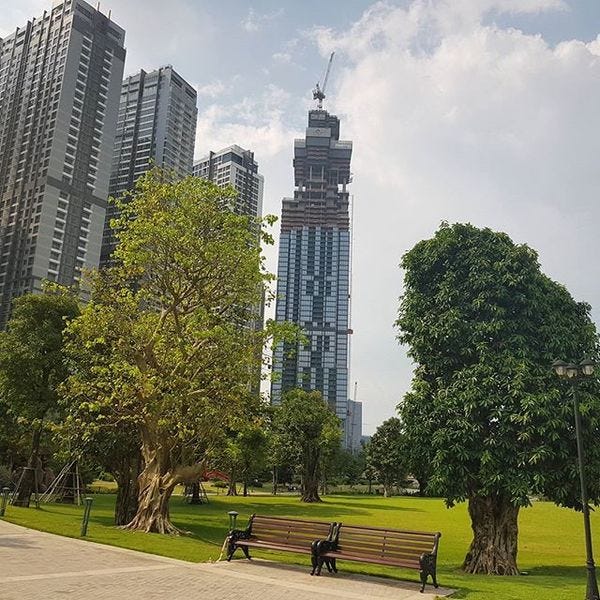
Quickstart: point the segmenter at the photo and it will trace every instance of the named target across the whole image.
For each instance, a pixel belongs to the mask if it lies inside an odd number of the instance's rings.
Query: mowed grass
[[[470,524],[465,504],[447,510],[442,500],[410,497],[329,496],[320,504],[303,505],[295,496],[262,496],[238,497],[212,496],[208,505],[190,506],[180,497],[173,497],[171,505],[172,519],[177,526],[191,533],[185,536],[165,536],[122,531],[113,526],[114,495],[100,494],[94,497],[88,536],[89,540],[195,562],[214,561],[218,559],[228,526],[227,512],[234,509],[240,513],[238,526],[245,526],[247,517],[253,513],[325,520],[337,520],[347,523],[442,532],[438,563],[438,578],[441,585],[458,589],[453,598],[508,600],[571,600],[585,597],[585,581],[583,527],[581,514],[544,502],[536,502],[533,507],[520,511],[519,568],[528,575],[507,578],[466,575],[459,570],[471,538]],[[81,507],[51,504],[36,510],[9,506],[5,517],[9,522],[70,537],[79,537],[82,511]],[[376,574],[403,579],[418,580],[418,572],[353,563],[342,563],[338,566],[345,571]],[[309,566],[309,557],[293,554],[276,554],[263,551],[254,555]],[[597,548],[600,540],[600,516],[592,514],[592,523]]]

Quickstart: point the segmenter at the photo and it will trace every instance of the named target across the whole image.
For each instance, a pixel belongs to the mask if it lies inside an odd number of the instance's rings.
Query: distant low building
[[[347,449],[354,453],[356,453],[360,451],[362,447],[361,443],[362,435],[362,403],[357,401],[349,400],[348,405],[345,436],[346,436],[345,444]]]

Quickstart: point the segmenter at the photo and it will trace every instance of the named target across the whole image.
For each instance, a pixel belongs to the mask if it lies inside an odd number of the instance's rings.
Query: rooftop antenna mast
[[[323,105],[323,101],[326,97],[325,92],[334,56],[335,52],[332,52],[329,59],[326,71],[324,77],[322,81],[322,88],[319,82],[317,82],[314,90],[313,91],[313,99],[317,101],[317,108],[322,111]]]

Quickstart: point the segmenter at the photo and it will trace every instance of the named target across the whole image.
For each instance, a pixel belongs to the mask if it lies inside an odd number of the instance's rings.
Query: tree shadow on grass
[[[581,579],[584,583],[586,576],[586,568],[584,564],[580,566],[554,565],[546,565],[523,569],[530,577],[546,577],[569,578],[575,580]]]

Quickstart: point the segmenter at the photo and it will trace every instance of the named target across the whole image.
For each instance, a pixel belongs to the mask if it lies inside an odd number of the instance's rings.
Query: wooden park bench
[[[337,524],[335,523],[256,515],[251,515],[246,530],[236,529],[229,532],[226,542],[227,546],[227,558],[229,562],[239,547],[246,557],[250,559],[249,548],[254,548],[293,552],[312,555],[313,572],[316,567],[315,562],[316,556],[313,550],[313,545],[319,540],[330,540]]]
[[[429,576],[431,576],[434,587],[438,587],[436,572],[437,551],[441,533],[436,533],[356,526],[338,524],[331,538],[321,540],[314,545],[313,573],[320,574],[323,564],[327,564],[327,568],[337,572],[337,559],[407,568],[419,570],[422,586],[420,591],[423,592]]]

